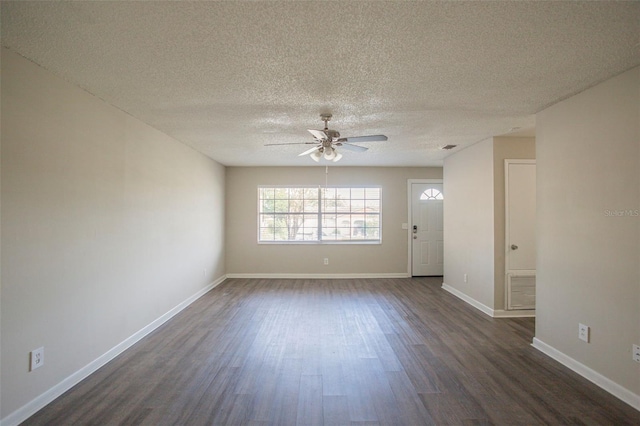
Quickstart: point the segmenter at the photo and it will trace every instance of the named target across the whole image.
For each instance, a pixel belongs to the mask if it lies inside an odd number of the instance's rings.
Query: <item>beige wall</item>
[[[2,404],[2,385],[1,381],[2,351],[2,290],[2,275],[1,257],[2,246],[1,228],[2,219],[1,221],[2,203],[1,191],[2,185],[2,166],[1,168],[2,160],[2,137],[1,133],[2,125],[2,112],[1,101],[0,104],[0,423],[3,417]],[[0,93],[2,89],[2,67],[0,66]],[[2,64],[2,61],[0,57],[0,65]]]
[[[494,310],[504,310],[506,306],[505,295],[505,181],[505,174],[504,159],[535,159],[535,138],[529,137],[494,137],[493,142],[494,191],[494,267],[495,275]]]
[[[494,203],[493,138],[478,143],[445,158],[444,165],[444,257],[445,261],[444,276],[444,283],[489,308],[494,309]],[[464,274],[468,275],[468,282],[464,283]]]
[[[216,163],[15,54],[2,49],[2,196],[1,382],[2,402],[0,418],[4,418],[102,355],[224,275],[224,168]],[[45,366],[28,373],[28,352],[41,346],[45,348]]]
[[[226,268],[228,274],[290,274],[294,275],[369,274],[407,274],[408,248],[407,231],[401,228],[402,223],[407,223],[407,179],[440,179],[442,175],[442,168],[379,168],[357,167],[329,167],[328,186],[355,186],[378,185],[382,187],[383,208],[382,215],[382,244],[257,244],[257,186],[262,185],[325,185],[325,167],[229,167],[226,174],[227,214],[228,220],[226,238]],[[329,258],[329,265],[323,265],[323,258]]]
[[[635,214],[640,208],[640,68],[636,68],[542,111],[537,116],[537,246],[537,302],[536,339],[584,365],[635,394],[640,408],[640,365],[631,359],[632,343],[640,344],[640,218]],[[577,337],[578,322],[591,326],[591,343],[581,342]]]

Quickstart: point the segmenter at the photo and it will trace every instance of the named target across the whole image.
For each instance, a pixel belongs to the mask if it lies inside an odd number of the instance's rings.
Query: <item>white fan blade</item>
[[[298,155],[299,156],[304,156],[310,154],[320,148],[318,147],[320,146],[315,146],[315,147],[308,150]]]
[[[344,148],[352,151],[363,152],[368,150],[368,148],[360,146],[354,145],[344,142],[342,142],[341,145]]]
[[[271,146],[290,145],[294,145],[307,144],[305,145],[312,144],[316,145],[318,144],[317,140],[316,142],[309,142],[291,143],[272,143],[264,144],[264,146]]]
[[[323,140],[327,139],[327,135],[322,131],[320,130],[316,130],[308,129],[308,130],[315,138],[319,140]]]
[[[367,136],[361,136],[342,138],[338,139],[339,142],[367,142],[386,141],[388,140],[387,136],[383,135],[371,135]]]

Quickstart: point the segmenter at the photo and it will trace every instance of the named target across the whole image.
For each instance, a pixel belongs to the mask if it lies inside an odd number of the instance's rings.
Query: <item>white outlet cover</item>
[[[44,347],[40,347],[40,348],[35,349],[30,352],[30,371],[32,371],[40,367],[44,364]]]
[[[579,324],[579,330],[578,335],[579,339],[589,343],[590,339],[590,330],[589,326],[583,324]]]
[[[632,356],[633,360],[640,363],[640,345],[635,345],[635,343],[632,347]]]

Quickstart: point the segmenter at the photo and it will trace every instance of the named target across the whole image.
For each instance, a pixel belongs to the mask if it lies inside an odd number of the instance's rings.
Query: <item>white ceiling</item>
[[[308,129],[321,129],[320,112],[334,113],[330,126],[345,136],[385,133],[390,141],[370,143],[367,153],[346,152],[338,165],[418,166],[441,165],[446,152],[437,147],[457,143],[457,150],[489,137],[508,133],[514,128],[531,133],[536,112],[640,63],[640,2],[297,2],[60,2],[2,1],[2,44],[154,127],[226,165],[317,165],[308,156],[297,157],[307,146],[264,147],[265,143],[312,142]]]

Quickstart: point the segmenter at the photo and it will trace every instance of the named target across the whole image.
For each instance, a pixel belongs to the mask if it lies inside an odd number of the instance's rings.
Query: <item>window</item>
[[[258,238],[259,242],[380,242],[381,236],[381,191],[380,187],[350,188],[332,187],[328,188],[308,187],[258,187],[259,198],[259,229]]]
[[[425,200],[443,200],[443,194],[438,190],[434,188],[429,188],[422,193],[420,197],[420,200],[424,201]]]

